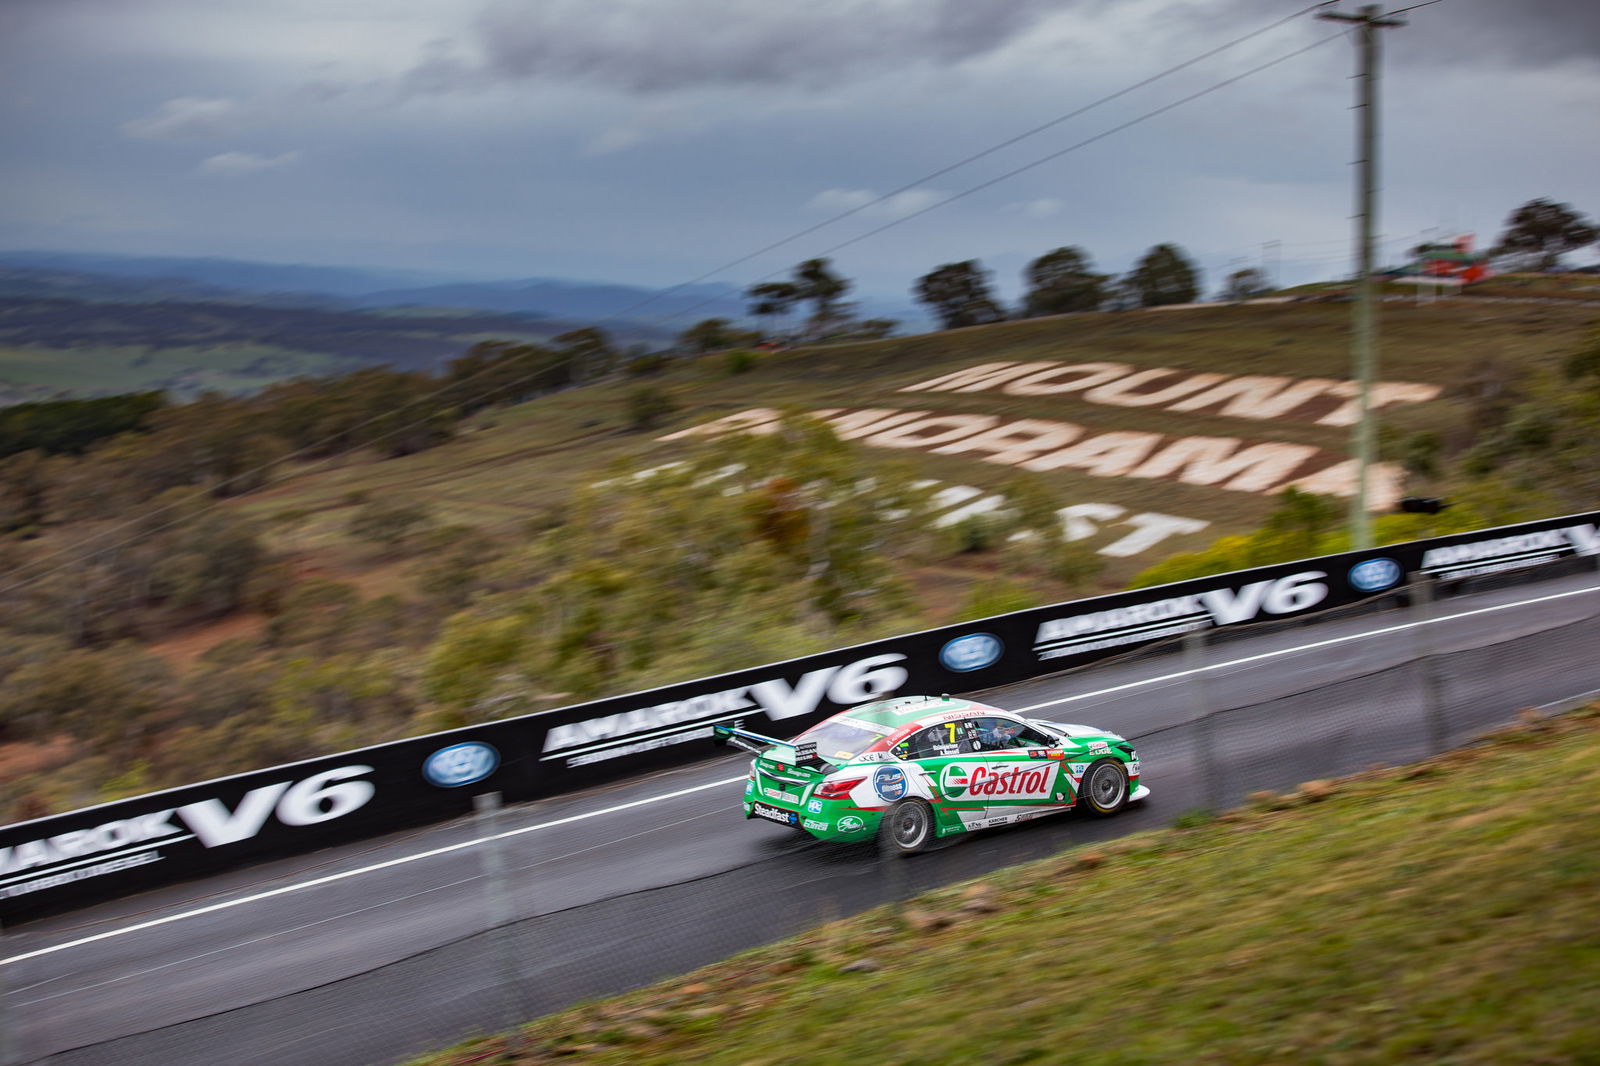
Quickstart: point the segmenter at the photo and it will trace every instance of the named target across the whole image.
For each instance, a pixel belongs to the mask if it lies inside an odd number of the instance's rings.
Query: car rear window
[[[829,762],[838,763],[852,759],[881,738],[881,734],[839,720],[828,720],[795,737],[794,743],[816,741],[818,756]]]

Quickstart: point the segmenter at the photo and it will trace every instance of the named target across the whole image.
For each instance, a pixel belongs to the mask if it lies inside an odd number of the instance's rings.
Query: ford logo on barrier
[[[1352,567],[1348,575],[1351,586],[1360,591],[1371,592],[1389,588],[1399,583],[1403,573],[1401,566],[1392,559],[1381,557],[1361,562]]]
[[[429,756],[423,766],[423,775],[431,784],[446,788],[460,787],[483,780],[492,774],[499,765],[499,755],[495,748],[485,742],[466,742],[443,748]]]
[[[873,786],[879,797],[886,802],[892,803],[901,799],[906,795],[908,785],[906,773],[898,767],[880,766],[875,772],[873,778]]]
[[[953,639],[944,645],[939,655],[940,661],[951,672],[970,672],[992,665],[1000,659],[1005,647],[1000,638],[988,633],[975,633]]]

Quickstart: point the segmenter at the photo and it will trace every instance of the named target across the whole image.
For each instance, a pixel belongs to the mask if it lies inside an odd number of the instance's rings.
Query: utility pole
[[[1368,509],[1370,470],[1375,454],[1375,431],[1370,404],[1377,352],[1373,277],[1377,202],[1378,146],[1377,117],[1379,62],[1378,29],[1406,25],[1403,20],[1382,17],[1380,4],[1363,5],[1357,14],[1319,12],[1318,19],[1351,23],[1357,27],[1358,81],[1356,109],[1360,112],[1358,126],[1357,230],[1356,235],[1358,271],[1353,320],[1352,352],[1358,384],[1359,417],[1355,425],[1352,444],[1357,466],[1357,487],[1352,501],[1349,520],[1352,550],[1363,550],[1372,546],[1371,518]]]

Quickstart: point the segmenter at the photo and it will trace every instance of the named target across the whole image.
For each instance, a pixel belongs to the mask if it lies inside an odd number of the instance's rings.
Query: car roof
[[[838,717],[846,717],[902,733],[906,726],[927,724],[971,716],[998,714],[1008,717],[1017,717],[1008,712],[971,700],[946,696],[906,696],[860,705],[841,713]]]

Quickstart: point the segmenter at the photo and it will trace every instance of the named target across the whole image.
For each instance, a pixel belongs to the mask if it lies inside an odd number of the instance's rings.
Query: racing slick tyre
[[[1076,807],[1082,814],[1092,817],[1104,817],[1117,813],[1127,802],[1129,793],[1127,772],[1117,759],[1103,759],[1091,764],[1081,780]]]
[[[888,843],[901,852],[914,853],[924,850],[935,838],[934,814],[928,803],[920,799],[908,798],[895,803],[883,817],[881,832]]]

